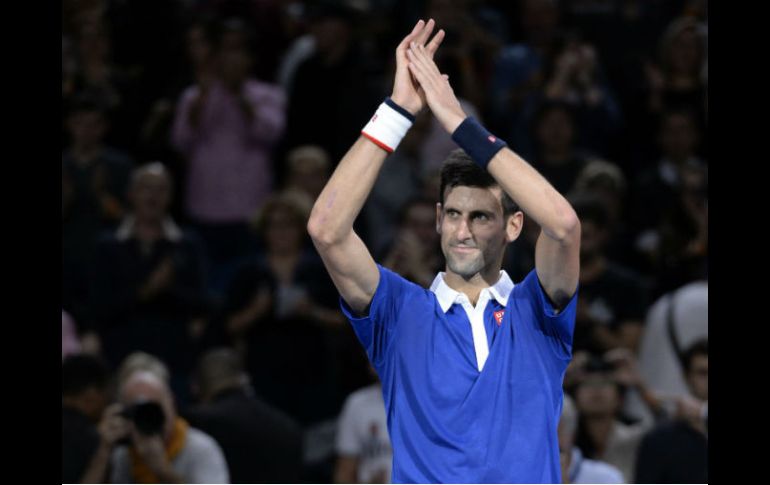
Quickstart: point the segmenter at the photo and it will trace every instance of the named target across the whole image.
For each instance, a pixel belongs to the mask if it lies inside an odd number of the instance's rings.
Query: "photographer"
[[[84,483],[102,483],[106,481],[109,467],[109,482],[114,483],[229,483],[229,475],[226,463],[220,447],[210,436],[192,427],[184,420],[177,416],[171,392],[167,384],[153,372],[139,370],[126,377],[119,390],[120,402],[110,406],[105,410],[99,427],[100,443],[84,477]]]

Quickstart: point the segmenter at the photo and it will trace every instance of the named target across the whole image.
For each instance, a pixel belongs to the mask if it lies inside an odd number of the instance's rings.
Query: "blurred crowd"
[[[708,16],[706,0],[172,0],[157,2],[114,0],[63,0],[62,47],[62,482],[387,483],[391,453],[378,379],[339,307],[339,297],[304,229],[310,209],[334,168],[392,86],[395,47],[419,18],[431,18],[448,33],[436,56],[467,113],[477,117],[567,196],[582,221],[580,292],[571,364],[564,381],[565,401],[559,435],[564,483],[704,483],[708,482]],[[355,227],[379,263],[426,287],[444,264],[434,223],[441,162],[457,146],[426,109],[388,160]],[[534,245],[540,228],[525,216],[525,229],[506,254],[504,268],[516,283],[534,267]]]

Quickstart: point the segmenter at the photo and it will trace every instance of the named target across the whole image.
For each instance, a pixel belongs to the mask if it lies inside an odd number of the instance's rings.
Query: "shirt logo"
[[[488,138],[489,141],[493,143],[495,143],[496,139],[494,136],[490,135]]]
[[[500,326],[501,325],[504,313],[505,310],[500,310],[493,313],[496,320],[498,326]]]
[[[373,122],[377,119],[378,115],[376,114],[375,113],[371,120]]]

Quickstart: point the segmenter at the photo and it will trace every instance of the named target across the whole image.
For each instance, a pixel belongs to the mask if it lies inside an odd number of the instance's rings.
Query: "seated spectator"
[[[228,289],[215,332],[210,338],[213,343],[232,345],[244,358],[246,368],[259,395],[304,424],[321,418],[335,415],[344,396],[337,387],[342,352],[338,347],[352,331],[346,324],[338,306],[338,295],[318,256],[309,244],[305,227],[311,205],[302,193],[286,192],[271,197],[255,219],[255,226],[266,250],[239,266]],[[304,396],[315,395],[313,407],[307,405]]]
[[[356,391],[347,397],[338,421],[336,444],[337,459],[335,467],[334,483],[391,483],[392,450],[388,432],[381,382],[377,382]],[[371,366],[369,371],[376,376]]]
[[[572,204],[581,222],[581,234],[580,257],[581,261],[580,284],[581,297],[578,303],[573,350],[588,350],[595,353],[603,353],[611,349],[622,347],[636,352],[643,327],[644,316],[647,302],[644,282],[640,276],[608,259],[604,251],[609,239],[609,215],[603,201],[596,197],[582,195],[573,198]]]
[[[684,351],[699,339],[708,338],[708,281],[695,281],[661,297],[652,304],[647,313],[639,350],[639,371],[642,377],[655,392],[666,395],[687,395],[689,390],[683,369],[683,359]],[[625,413],[638,419],[651,419],[646,407],[638,398],[628,400],[625,407]]]
[[[104,138],[109,126],[105,106],[96,98],[84,95],[75,99],[68,112],[66,124],[70,137],[70,145],[62,153],[62,290],[63,304],[83,328],[80,330],[90,329],[91,323],[87,309],[88,285],[88,275],[91,270],[91,257],[101,231],[114,227],[124,215],[126,208],[126,192],[133,163],[127,155],[105,144]]]
[[[133,173],[130,191],[132,209],[116,232],[105,237],[97,246],[95,273],[92,283],[92,307],[97,320],[105,355],[114,367],[132,351],[141,350],[157,355],[170,366],[172,387],[184,401],[187,374],[192,365],[191,348],[200,331],[199,320],[206,312],[206,296],[204,292],[203,259],[202,250],[195,237],[179,228],[167,213],[172,187],[168,174],[160,163],[152,163],[139,168]]]
[[[220,447],[212,437],[189,425],[187,421],[177,415],[171,391],[165,382],[152,372],[139,370],[127,376],[119,389],[119,402],[106,409],[100,426],[102,445],[90,464],[86,480],[90,483],[105,482],[108,474],[110,483],[230,483],[226,461]]]
[[[708,345],[705,339],[696,342],[687,349],[683,357],[684,373],[690,392],[690,397],[678,401],[680,418],[657,426],[644,437],[639,448],[636,467],[635,483],[708,483]]]
[[[415,198],[402,207],[399,227],[394,239],[382,259],[384,266],[399,274],[405,278],[426,288],[430,286],[437,273],[444,269],[444,262],[439,250],[440,238],[436,230],[436,206],[433,199]]]
[[[558,433],[561,467],[562,483],[574,483],[615,484],[626,483],[622,474],[617,468],[601,461],[584,458],[582,453],[578,447],[573,445],[578,424],[578,413],[572,398],[565,393],[562,408],[562,412],[558,427]]]
[[[244,371],[241,360],[233,350],[226,348],[218,348],[207,352],[201,359],[196,371],[194,383],[200,403],[188,409],[185,415],[191,425],[211,435],[223,449],[233,483],[299,483],[302,463],[302,432],[298,424],[282,412],[262,401],[253,391],[248,375]]]
[[[298,147],[290,151],[287,156],[288,168],[288,173],[285,186],[287,190],[297,190],[306,194],[311,201],[315,201],[330,177],[331,166],[328,154],[320,147],[312,145],[308,145]]]
[[[603,358],[598,357],[590,360],[583,370],[583,376],[578,382],[573,394],[580,418],[575,439],[575,444],[586,458],[603,461],[619,469],[624,477],[633,477],[637,450],[642,437],[650,427],[648,423],[626,424],[620,418],[620,412],[626,388],[617,377],[614,365]]]
[[[108,401],[109,372],[106,365],[97,357],[82,354],[69,356],[62,361],[62,483],[81,483],[91,458],[99,447],[100,440],[97,425]]]

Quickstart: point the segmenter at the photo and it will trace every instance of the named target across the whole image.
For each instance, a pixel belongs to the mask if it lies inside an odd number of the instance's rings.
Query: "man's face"
[[[448,270],[467,279],[492,266],[499,268],[506,245],[518,236],[518,231],[506,232],[506,218],[503,214],[501,199],[502,193],[500,187],[483,188],[459,186],[447,189],[443,204],[437,204],[437,229],[441,237],[441,247],[447,262]]]
[[[571,146],[574,136],[574,129],[571,118],[568,113],[561,109],[552,109],[545,114],[540,121],[537,131],[537,135],[540,142],[544,147],[563,150],[567,149]]]
[[[405,227],[414,233],[425,247],[433,248],[437,241],[438,237],[435,227],[434,210],[431,204],[423,203],[412,205],[407,212],[404,223]]]
[[[687,377],[688,384],[694,397],[705,401],[708,400],[708,355],[701,354],[693,356],[690,368]]]
[[[79,146],[90,147],[101,143],[106,131],[106,125],[103,115],[97,111],[81,111],[71,115],[68,123],[68,127],[74,143]]]
[[[136,216],[145,219],[157,219],[165,217],[170,200],[170,182],[164,175],[152,173],[145,173],[136,180],[133,185],[131,194],[131,198]]]
[[[587,375],[578,387],[575,396],[575,400],[577,407],[581,414],[592,417],[602,417],[610,415],[614,415],[620,405],[620,396],[616,385],[608,373],[592,373]]]
[[[668,157],[677,158],[683,158],[691,156],[695,151],[698,139],[697,130],[691,118],[685,115],[679,114],[671,114],[666,119],[661,131],[659,140],[663,151]]]

